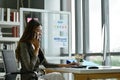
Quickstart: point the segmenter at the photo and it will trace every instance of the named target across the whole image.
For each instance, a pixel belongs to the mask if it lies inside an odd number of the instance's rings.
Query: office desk
[[[69,73],[73,73],[74,77],[74,80],[85,80],[98,79],[113,78],[117,78],[117,80],[120,80],[120,67],[111,67],[103,66],[99,66],[99,69],[95,69],[81,68],[48,68],[47,70],[60,72]]]

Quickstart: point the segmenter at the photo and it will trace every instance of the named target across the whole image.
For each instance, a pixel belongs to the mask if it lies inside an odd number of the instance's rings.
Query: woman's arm
[[[48,68],[53,67],[60,67],[56,64],[50,63],[48,63],[44,55],[42,50],[40,48],[39,53],[39,55],[38,56],[40,60],[40,64],[44,65],[46,68],[50,67]]]
[[[78,64],[76,63],[64,64],[60,64],[48,63],[42,51],[40,49],[40,52],[38,56],[40,60],[42,60],[41,64],[43,64],[46,68],[50,68],[61,67],[71,67],[78,66]]]
[[[50,68],[53,67],[51,68],[60,67],[74,67],[80,65],[78,63],[72,62],[74,63],[64,64],[57,64],[49,63],[46,61],[45,60],[44,65],[46,68]]]

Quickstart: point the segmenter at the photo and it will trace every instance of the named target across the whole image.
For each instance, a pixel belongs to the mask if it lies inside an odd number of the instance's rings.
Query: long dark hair
[[[17,47],[15,51],[16,53],[16,57],[19,62],[20,54],[19,56],[20,52],[20,45],[19,47],[20,42],[30,42],[34,37],[34,29],[35,29],[41,25],[37,20],[31,19],[33,20],[30,20],[27,24],[27,26],[26,26],[22,36],[21,37],[18,43]]]
[[[35,36],[33,36],[34,34],[34,29],[35,29],[41,25],[39,22],[33,19],[29,22],[28,21],[26,28],[25,26],[25,30],[20,40],[21,41],[25,41],[23,42],[30,40]]]

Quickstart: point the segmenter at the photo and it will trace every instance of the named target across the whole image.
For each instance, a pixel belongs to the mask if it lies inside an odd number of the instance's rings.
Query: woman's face
[[[40,39],[40,38],[42,34],[42,27],[40,26],[38,27],[34,30],[35,34],[34,33],[34,38],[39,39]]]

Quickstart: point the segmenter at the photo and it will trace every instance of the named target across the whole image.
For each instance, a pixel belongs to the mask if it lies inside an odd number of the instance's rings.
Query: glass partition
[[[71,26],[70,19],[70,12],[56,11],[50,11],[37,9],[21,8],[20,11],[20,15],[21,13],[20,17],[21,23],[20,28],[21,34],[20,32],[21,36],[24,30],[24,28],[26,24],[27,21],[28,23],[30,19],[33,18],[39,21],[42,25],[42,31],[43,31],[42,35],[41,46],[44,52],[45,52],[45,56],[50,57],[65,57],[65,55],[67,55],[66,57],[70,57],[71,55],[71,29],[70,24]]]

